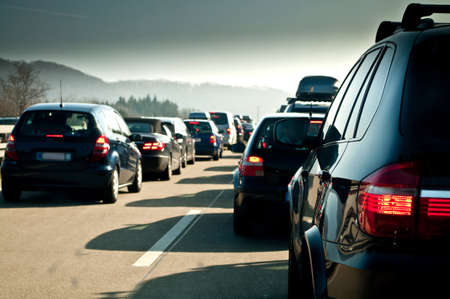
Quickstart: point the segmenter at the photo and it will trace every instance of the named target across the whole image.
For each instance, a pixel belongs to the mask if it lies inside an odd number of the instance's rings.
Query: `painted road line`
[[[133,266],[140,267],[148,267],[154,263],[159,257],[170,245],[191,223],[201,212],[201,210],[191,210],[181,219],[159,240],[145,253],[133,264]]]

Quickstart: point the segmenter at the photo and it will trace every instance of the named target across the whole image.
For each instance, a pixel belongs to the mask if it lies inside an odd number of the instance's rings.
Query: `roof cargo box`
[[[336,78],[325,76],[307,76],[302,79],[299,84],[296,94],[296,98],[300,99],[304,99],[310,101],[332,101],[339,87],[339,82]]]

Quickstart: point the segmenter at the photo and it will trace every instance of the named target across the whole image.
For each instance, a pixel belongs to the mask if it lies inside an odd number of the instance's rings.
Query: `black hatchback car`
[[[88,104],[75,104],[71,103],[62,105],[58,104],[38,104],[26,109],[15,126],[9,138],[1,168],[3,198],[7,201],[18,201],[22,190],[44,190],[67,189],[91,190],[101,198],[104,203],[112,203],[117,200],[119,188],[127,186],[130,192],[139,192],[141,188],[142,178],[141,156],[137,147],[130,138],[131,134],[126,124],[118,112],[109,106]]]
[[[239,167],[234,172],[233,180],[234,186],[234,206],[233,225],[235,234],[240,234],[249,232],[250,219],[261,210],[278,210],[278,215],[283,218],[287,218],[288,205],[285,199],[288,184],[295,172],[305,160],[311,148],[311,140],[315,140],[322,124],[323,116],[313,117],[306,113],[278,113],[265,116],[261,121],[250,139],[239,163]],[[281,120],[286,120],[289,127],[281,129],[286,132],[276,132],[275,127]],[[289,139],[290,134],[295,137],[296,143]]]
[[[433,13],[450,13],[450,6],[410,4],[406,10],[401,23],[382,22],[377,34],[377,43],[364,53],[348,74],[331,106],[324,123],[321,143],[310,155],[289,186],[291,233],[289,249],[289,298],[447,298],[448,273],[450,257],[450,131],[448,126],[450,83],[450,24],[436,24],[430,19],[420,19]]]

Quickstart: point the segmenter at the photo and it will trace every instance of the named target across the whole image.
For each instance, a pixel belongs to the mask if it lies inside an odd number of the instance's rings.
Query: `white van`
[[[211,119],[216,125],[219,130],[219,132],[223,135],[224,145],[229,148],[237,142],[236,130],[233,119],[233,114],[229,112],[225,112],[209,112]]]

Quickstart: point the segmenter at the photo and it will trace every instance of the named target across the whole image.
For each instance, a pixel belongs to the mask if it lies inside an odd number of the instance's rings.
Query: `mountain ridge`
[[[102,79],[66,65],[50,61],[39,60],[28,62],[39,72],[41,80],[49,85],[50,89],[47,94],[48,100],[57,100],[59,96],[59,83],[62,79],[62,86],[63,96],[66,101],[107,101],[113,103],[121,97],[128,99],[130,96],[143,97],[147,95],[156,96],[161,100],[168,99],[174,102],[182,108],[194,108],[200,110],[224,110],[236,113],[249,114],[255,117],[259,109],[260,115],[273,112],[284,102],[288,94],[284,91],[269,87],[252,87],[234,86],[211,82],[194,83],[164,79],[155,79],[123,80],[108,82]],[[4,78],[13,69],[12,65],[14,61],[0,58],[0,77]]]

